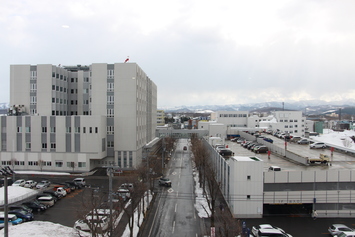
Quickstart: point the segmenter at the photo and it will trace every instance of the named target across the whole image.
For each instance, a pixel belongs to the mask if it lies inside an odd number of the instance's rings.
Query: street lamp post
[[[12,176],[15,172],[8,166],[1,168],[0,169],[0,174],[4,176],[4,237],[8,237],[8,177]]]

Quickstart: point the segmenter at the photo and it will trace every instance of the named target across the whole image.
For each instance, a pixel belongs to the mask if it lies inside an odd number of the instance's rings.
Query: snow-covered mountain
[[[305,111],[308,115],[312,114],[316,114],[329,113],[337,111],[342,108],[352,107],[355,106],[355,100],[339,101],[335,101],[329,102],[318,100],[307,100],[303,101],[299,101],[277,102],[267,102],[244,104],[220,105],[206,105],[188,106],[162,107],[158,108],[164,110],[167,112],[188,112],[215,111],[257,111],[262,108],[269,108],[290,110]]]

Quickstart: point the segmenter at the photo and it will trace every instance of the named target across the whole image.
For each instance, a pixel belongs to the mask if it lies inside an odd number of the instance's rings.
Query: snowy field
[[[25,236],[48,237],[53,237],[66,236],[70,237],[89,236],[89,234],[81,232],[79,233],[71,227],[67,227],[56,223],[37,221],[33,221],[9,227],[9,236]],[[311,138],[311,140],[324,142],[338,147],[342,147],[353,150],[355,151],[355,145],[353,141],[350,137],[355,136],[355,132],[353,131],[336,132],[331,130],[324,130],[324,134]],[[196,200],[195,207],[198,212],[199,217],[206,218],[209,216],[207,203],[205,198],[199,185],[195,186]],[[32,195],[35,190],[19,187],[12,187],[10,186],[8,192],[10,204],[10,201],[25,195]],[[3,201],[3,188],[0,188],[0,202]],[[195,183],[198,184],[198,173],[194,173]],[[126,229],[124,236],[129,236],[129,231]],[[0,230],[0,235],[4,235],[4,230]],[[34,174],[36,172],[24,171],[23,172]],[[135,228],[135,236],[139,230]],[[67,174],[59,173],[62,175],[69,175]],[[50,174],[59,174],[51,172]],[[134,221],[138,223],[138,220]]]

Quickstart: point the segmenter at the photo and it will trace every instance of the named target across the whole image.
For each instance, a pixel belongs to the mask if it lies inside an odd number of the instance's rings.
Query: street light
[[[8,177],[13,175],[15,173],[9,166],[5,166],[7,167],[0,168],[0,174],[4,176],[4,237],[8,237],[8,191]]]

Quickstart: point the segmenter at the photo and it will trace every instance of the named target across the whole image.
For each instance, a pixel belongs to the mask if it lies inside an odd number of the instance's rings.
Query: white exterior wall
[[[233,214],[235,218],[243,217],[244,218],[258,218],[262,217],[263,211],[263,165],[263,161],[257,158],[258,162],[248,157],[233,157],[229,159],[230,173],[229,185],[230,195],[229,199]]]
[[[305,132],[305,127],[306,119],[307,118],[302,116],[302,111],[276,111],[272,113],[276,119],[278,123],[273,124],[271,130],[275,131],[278,129],[282,132],[287,132],[291,134],[291,135],[304,136]],[[294,122],[290,122],[291,119]],[[297,120],[297,122],[294,121]]]
[[[82,67],[78,64],[78,69],[70,70],[77,67],[57,67],[49,64],[35,65],[10,65],[10,105],[24,105],[27,113],[33,112],[31,119],[31,149],[26,150],[32,154],[23,153],[26,147],[25,120],[22,121],[21,141],[17,141],[17,117],[10,118],[7,122],[6,127],[1,129],[8,132],[2,134],[1,147],[0,157],[4,158],[10,156],[8,152],[16,152],[20,159],[35,159],[36,154],[47,158],[64,160],[76,159],[80,156],[80,160],[93,159],[93,163],[100,164],[99,159],[113,160],[112,153],[107,158],[107,108],[111,106],[114,110],[113,124],[109,124],[114,127],[114,153],[116,159],[118,152],[128,152],[133,153],[131,165],[121,168],[133,168],[140,164],[142,156],[142,147],[154,138],[157,120],[157,87],[136,63],[118,63],[114,64],[98,63]],[[71,151],[66,151],[66,145],[69,136],[66,132],[66,116],[75,115],[81,116],[85,113],[91,114],[80,117],[80,154],[76,155],[68,152],[75,152],[75,148],[77,135],[74,126],[75,116],[71,117],[72,130],[71,139]],[[50,134],[50,116],[56,116],[55,153],[50,147],[52,134]],[[108,105],[107,96],[108,91],[107,86],[108,80],[114,80],[114,91],[109,93],[114,95],[114,105]],[[98,127],[98,134],[83,134],[82,126]],[[47,134],[44,141],[42,132],[41,116],[47,116]],[[112,79],[108,77],[108,68],[115,71]],[[36,103],[31,105],[30,100],[30,95],[37,97]],[[37,84],[37,89],[31,91],[31,83]],[[35,70],[37,74],[35,78],[31,76],[31,70]],[[42,149],[42,143],[47,143],[47,149]],[[90,85],[89,95],[84,90]],[[21,145],[22,149],[17,150],[17,144]],[[83,80],[87,77],[89,78],[89,82]],[[89,105],[83,102],[88,99]],[[89,162],[86,168],[90,169]]]
[[[10,106],[15,105],[24,105],[28,113],[28,111],[30,107],[30,65],[11,65],[10,68]],[[22,80],[18,80],[17,78],[22,78]]]
[[[217,114],[216,120],[219,124],[220,123],[230,126],[228,125],[232,125],[236,127],[247,127],[247,120],[249,113],[248,111],[218,111]]]

